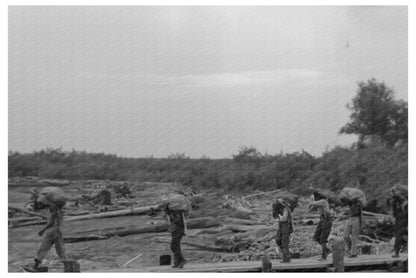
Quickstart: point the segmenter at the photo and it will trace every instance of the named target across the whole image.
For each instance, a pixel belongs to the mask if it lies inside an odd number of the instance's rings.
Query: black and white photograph
[[[7,126],[8,272],[93,273],[252,273],[256,272],[307,273],[325,272],[386,273],[408,272],[408,183],[408,107],[409,7],[405,5],[248,5],[56,5],[7,5]]]

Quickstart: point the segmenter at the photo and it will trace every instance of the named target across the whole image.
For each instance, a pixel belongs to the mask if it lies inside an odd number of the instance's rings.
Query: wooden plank
[[[164,273],[169,272],[261,272],[262,268],[262,261],[242,261],[240,262],[232,262],[195,264],[189,263],[182,269],[173,269],[169,266],[158,266],[138,269],[136,268],[127,268],[122,270],[124,272],[160,272]],[[281,263],[277,260],[271,260],[273,271],[299,271],[306,272],[318,269],[324,269],[333,266],[331,260],[322,262],[317,260],[317,256],[312,258],[298,259],[291,260],[291,263]],[[345,267],[360,266],[381,265],[401,262],[407,260],[407,254],[401,254],[401,258],[391,258],[391,255],[385,254],[387,255],[363,255],[356,258],[345,258]],[[113,271],[121,272],[122,271],[118,269]]]
[[[156,267],[143,270],[149,272],[224,272],[261,272],[261,261],[244,261],[242,262],[235,262],[211,264],[187,264],[184,269],[175,269],[167,268],[161,269],[161,267]],[[306,259],[292,260],[291,263],[285,264],[280,263],[278,260],[272,260],[272,269],[276,271],[292,271],[301,270],[305,271],[314,269],[318,269],[332,267],[332,262],[329,260],[325,262],[317,261],[317,258],[308,258]],[[382,265],[388,263],[403,261],[407,259],[406,254],[403,254],[402,258],[393,258],[389,255],[374,255],[362,256],[352,259],[345,259],[345,266],[357,266]]]

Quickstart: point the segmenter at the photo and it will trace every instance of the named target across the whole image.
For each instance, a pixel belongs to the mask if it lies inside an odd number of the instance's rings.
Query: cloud
[[[189,87],[205,88],[214,87],[232,87],[245,86],[289,83],[307,79],[313,79],[322,76],[323,72],[319,71],[304,69],[278,69],[267,71],[253,71],[233,72],[201,74],[173,75],[157,75],[137,72],[119,73],[99,73],[83,72],[78,75],[84,78],[93,78],[118,80],[125,82],[133,82],[145,86],[166,86]]]

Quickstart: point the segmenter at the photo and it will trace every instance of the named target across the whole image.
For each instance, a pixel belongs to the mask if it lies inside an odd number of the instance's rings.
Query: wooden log
[[[137,215],[149,213],[152,209],[155,210],[161,209],[159,205],[153,205],[155,206],[151,206],[132,208],[126,209],[101,213],[86,215],[68,217],[64,218],[64,221],[67,222],[85,220],[91,219],[106,218],[122,216]]]
[[[380,218],[384,218],[390,216],[387,214],[382,214],[366,211],[362,211],[362,215],[365,216],[374,216]]]
[[[83,241],[104,239],[115,236],[119,236],[122,237],[135,234],[150,233],[154,233],[167,232],[168,228],[168,222],[160,224],[142,227],[114,228],[103,230],[97,230],[95,234],[82,235],[76,236],[69,236],[65,237],[64,242],[74,242]],[[196,229],[213,227],[221,225],[221,221],[213,217],[205,217],[203,218],[191,219],[187,221],[187,229]]]
[[[104,240],[108,238],[108,236],[98,235],[88,235],[84,236],[67,236],[64,238],[64,242],[67,243],[81,242],[85,241],[98,240]]]
[[[64,262],[63,260],[64,268],[64,272],[80,272],[80,264],[75,260],[65,260]]]
[[[261,225],[254,226],[248,225],[224,225],[216,229],[198,231],[195,235],[204,234],[218,234],[227,231],[234,233],[242,233],[254,230],[264,229],[268,228],[268,226],[259,224]]]
[[[8,207],[9,210],[12,210],[27,214],[28,215],[39,217],[43,219],[44,219],[48,218],[46,216],[42,214],[29,211],[22,208],[21,208],[14,206],[13,206],[9,204]]]
[[[21,223],[17,225],[13,226],[15,228],[28,226],[39,225],[45,224],[48,222],[45,220],[41,220],[37,221],[33,221],[29,222]]]
[[[42,219],[38,217],[20,217],[16,218],[12,218],[8,219],[9,227],[14,228],[22,225],[23,224],[31,223],[36,222],[42,221]]]
[[[224,220],[225,223],[229,224],[233,224],[250,225],[260,225],[265,224],[259,221],[256,221],[244,219],[235,218],[229,217],[225,217]]]
[[[269,257],[266,255],[265,255],[262,260],[262,272],[272,272],[272,264]]]
[[[281,189],[279,189],[275,190],[266,192],[259,192],[254,194],[248,195],[247,195],[241,198],[244,200],[248,198],[250,198],[262,195],[270,194],[281,191]]]
[[[37,221],[41,220],[41,218],[36,216],[37,217],[17,217],[9,218],[8,221],[11,222],[18,223],[22,223],[32,221]]]
[[[333,255],[333,260],[334,272],[343,272],[345,271],[344,262],[344,242],[342,238],[341,237],[331,238],[331,244]]]

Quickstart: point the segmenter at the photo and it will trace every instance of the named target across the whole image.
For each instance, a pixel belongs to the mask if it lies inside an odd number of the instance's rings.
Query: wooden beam
[[[106,218],[122,216],[137,215],[144,214],[150,212],[153,208],[153,210],[157,210],[159,209],[159,205],[155,205],[153,206],[139,207],[135,208],[133,207],[128,209],[113,211],[102,213],[93,214],[76,216],[68,217],[64,218],[64,222],[78,221],[83,220],[91,219]]]
[[[189,263],[182,269],[173,269],[169,266],[161,266],[145,268],[114,269],[109,271],[122,272],[163,272],[161,273],[170,272],[261,272],[262,270],[261,261],[242,261],[236,262],[195,264]],[[327,269],[333,266],[332,261],[317,261],[317,257],[313,258],[309,258],[292,260],[291,263],[282,264],[277,260],[271,260],[272,266],[272,270],[277,272],[296,271],[300,271],[304,272]],[[382,268],[388,263],[393,262],[391,263],[407,262],[407,254],[400,254],[403,256],[395,259],[388,255],[365,255],[352,259],[345,259],[345,267],[350,266],[362,266],[362,270],[367,268],[365,267],[373,265]],[[97,272],[103,272],[98,269]]]
[[[27,214],[28,215],[39,217],[43,219],[44,219],[48,218],[46,216],[42,214],[29,211],[25,209],[14,206],[9,204],[8,207],[9,210],[12,210]]]

